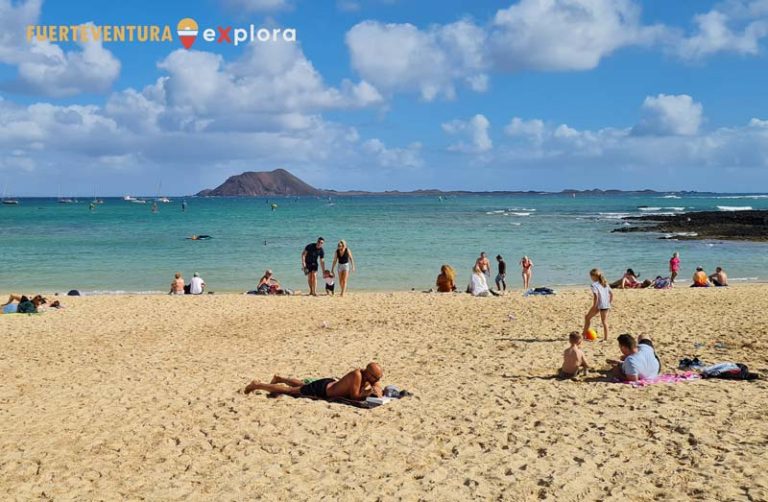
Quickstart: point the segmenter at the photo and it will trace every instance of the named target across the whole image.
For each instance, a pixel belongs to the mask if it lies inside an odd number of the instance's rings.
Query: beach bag
[[[701,374],[702,378],[715,378],[733,380],[754,380],[759,378],[759,375],[749,372],[748,368],[746,365],[739,363],[721,363],[709,367],[703,368]]]
[[[37,313],[37,309],[34,304],[30,301],[19,302],[16,313],[23,314],[28,314]]]

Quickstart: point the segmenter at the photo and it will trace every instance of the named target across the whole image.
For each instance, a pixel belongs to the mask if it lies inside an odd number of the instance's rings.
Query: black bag
[[[17,309],[17,313],[22,314],[28,314],[37,313],[37,309],[35,305],[30,301],[23,301],[18,304]]]

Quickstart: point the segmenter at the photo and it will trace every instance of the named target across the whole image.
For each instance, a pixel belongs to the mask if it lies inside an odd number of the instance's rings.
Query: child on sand
[[[591,319],[599,313],[603,327],[604,333],[604,340],[608,341],[609,331],[607,320],[607,316],[613,300],[613,294],[603,274],[600,269],[595,268],[590,271],[590,277],[593,282],[591,286],[591,290],[593,298],[592,306],[585,316],[585,321],[582,335],[586,335],[590,327]]]
[[[576,331],[569,333],[569,339],[570,347],[563,352],[563,364],[558,374],[559,378],[574,378],[582,367],[585,373],[589,367],[588,362],[581,348],[582,340],[582,336]]]
[[[334,275],[331,271],[327,270],[322,273],[326,284],[325,287],[327,295],[334,296],[335,288],[335,284]]]

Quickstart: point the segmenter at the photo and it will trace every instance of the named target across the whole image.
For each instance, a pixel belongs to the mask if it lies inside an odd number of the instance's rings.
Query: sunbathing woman
[[[622,278],[610,284],[610,287],[614,289],[627,289],[646,288],[652,285],[653,281],[647,279],[641,283],[639,280],[638,275],[630,268],[628,268]]]

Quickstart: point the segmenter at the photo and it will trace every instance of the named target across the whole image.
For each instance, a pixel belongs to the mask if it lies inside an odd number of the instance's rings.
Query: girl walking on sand
[[[593,282],[591,286],[592,298],[592,306],[585,316],[585,321],[583,331],[585,337],[590,327],[591,319],[599,313],[603,327],[604,333],[604,340],[608,341],[609,329],[607,321],[607,316],[613,300],[613,295],[612,291],[608,285],[607,281],[600,269],[595,268],[590,271],[590,277]]]

